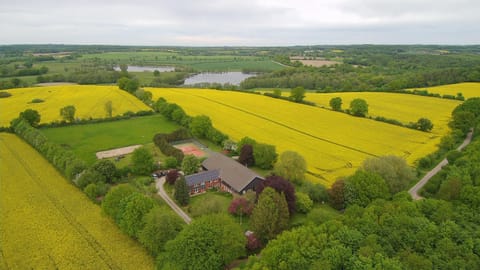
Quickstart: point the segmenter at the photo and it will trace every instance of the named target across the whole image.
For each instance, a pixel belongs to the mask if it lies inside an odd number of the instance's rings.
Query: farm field
[[[139,144],[151,143],[156,133],[169,133],[180,127],[174,123],[167,120],[162,116],[157,114],[157,115],[139,117],[111,122],[97,123],[91,124],[42,129],[42,131],[51,141],[68,148],[75,152],[78,157],[89,163],[94,163],[96,159],[95,153],[99,151]]]
[[[426,88],[416,88],[414,89],[423,90],[428,90],[429,93],[437,93],[442,95],[447,94],[456,96],[458,92],[462,93],[465,98],[478,97],[480,97],[480,83],[476,82],[471,82],[467,83],[462,83],[445,85]]]
[[[118,63],[122,63],[149,66],[150,65],[183,66],[192,68],[197,71],[241,71],[244,69],[250,69],[266,71],[273,71],[282,69],[283,67],[267,58],[252,56],[222,55],[203,55],[199,56],[193,55],[184,55],[173,52],[112,52],[97,54],[88,54],[81,57],[80,60],[96,58],[109,61],[114,61]]]
[[[276,145],[279,153],[288,150],[293,150],[304,156],[307,162],[310,179],[330,186],[337,177],[349,175],[368,157],[392,154],[404,157],[411,164],[425,155],[434,151],[440,140],[440,135],[422,132],[366,119],[354,117],[311,106],[302,105],[258,95],[235,92],[194,89],[169,89],[149,88],[155,98],[164,97],[167,101],[176,103],[183,107],[187,113],[193,116],[203,114],[210,116],[215,127],[229,135],[233,140],[238,140],[245,136],[251,137],[260,142]]]
[[[119,231],[115,224],[101,213],[100,207],[91,202],[83,193],[67,182],[42,156],[16,136],[11,134],[0,133],[0,258],[0,269],[153,269],[153,260],[137,242]]]
[[[116,86],[67,85],[55,86],[24,88],[5,90],[13,95],[9,97],[0,99],[0,108],[8,108],[8,110],[2,110],[0,114],[0,126],[8,126],[11,120],[17,117],[20,112],[30,108],[38,111],[41,116],[41,123],[46,123],[62,119],[59,112],[62,107],[69,105],[74,105],[76,109],[75,117],[84,119],[87,118],[102,118],[106,116],[104,106],[107,101],[112,101],[113,111],[113,115],[120,115],[128,111],[136,112],[142,110],[151,110],[147,106],[130,94],[120,89]],[[32,100],[37,98],[45,101],[41,103],[31,103]]]
[[[403,94],[373,92],[342,92],[340,93],[328,93],[324,94],[316,93],[306,93],[306,100],[316,103],[320,107],[330,108],[329,101],[335,97],[342,97],[342,109],[348,109],[352,100],[356,98],[361,98],[367,101],[369,108],[368,116],[380,116],[397,120],[405,124],[412,122],[417,122],[418,119],[424,117],[430,119],[434,125],[433,133],[443,135],[449,132],[447,125],[451,116],[451,113],[455,107],[461,103],[460,101]]]

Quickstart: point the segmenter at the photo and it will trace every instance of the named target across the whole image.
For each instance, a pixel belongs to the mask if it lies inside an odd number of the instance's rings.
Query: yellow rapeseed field
[[[462,83],[446,85],[432,87],[426,88],[416,88],[414,89],[424,90],[428,90],[429,93],[437,93],[442,95],[447,94],[456,96],[458,92],[459,93],[462,93],[465,98],[478,97],[480,97],[480,83],[476,82],[473,82],[469,83]]]
[[[32,148],[16,136],[11,134],[0,133],[0,269],[137,269],[153,269],[153,260],[140,245],[129,237],[121,233],[111,220],[102,215],[100,207],[94,204],[80,191],[68,182],[40,155]]]
[[[447,134],[449,130],[447,125],[451,116],[451,111],[462,102],[459,101],[405,94],[387,93],[375,92],[348,92],[344,93],[328,93],[324,94],[314,93],[306,93],[306,100],[311,101],[322,107],[330,108],[329,101],[335,97],[339,97],[343,100],[342,109],[348,109],[352,100],[356,98],[361,98],[367,101],[369,108],[368,116],[380,116],[397,120],[405,124],[411,122],[415,122],[420,118],[424,117],[430,119],[434,125],[433,133],[442,135]]]
[[[261,142],[276,145],[278,153],[288,150],[296,151],[306,158],[311,179],[329,185],[338,177],[352,174],[367,157],[391,154],[404,157],[411,165],[416,160],[435,150],[441,138],[438,134],[426,133],[366,119],[354,117],[316,107],[302,105],[258,95],[224,91],[193,89],[167,89],[149,88],[155,98],[164,97],[167,101],[176,103],[183,107],[187,113],[193,116],[203,114],[210,116],[215,127],[229,135],[232,139],[237,140],[245,136],[249,136]]]
[[[46,123],[61,119],[59,109],[68,105],[74,105],[76,109],[75,117],[83,119],[88,118],[101,118],[106,116],[105,105],[106,101],[112,101],[113,112],[113,116],[122,114],[128,111],[136,112],[140,110],[149,110],[149,108],[136,98],[123,90],[119,90],[117,86],[66,85],[52,86],[12,89],[6,91],[13,95],[6,98],[0,98],[0,126],[8,126],[11,120],[17,117],[19,113],[29,108],[36,110],[41,114],[41,123]],[[36,98],[45,100],[41,103],[29,103]]]

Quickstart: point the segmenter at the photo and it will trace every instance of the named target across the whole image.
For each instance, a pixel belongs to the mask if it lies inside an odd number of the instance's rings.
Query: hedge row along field
[[[405,157],[410,164],[429,153],[433,152],[440,140],[440,136],[383,123],[367,119],[359,118],[311,106],[303,105],[262,96],[237,92],[193,89],[165,89],[149,88],[155,100],[162,96],[169,102],[176,103],[185,109],[186,113],[192,116],[204,114],[210,117],[215,127],[229,135],[234,140],[238,140],[244,136],[248,136],[264,143],[276,145],[278,152],[293,150],[304,156],[307,162],[311,180],[318,181],[330,186],[337,177],[352,174],[355,170],[367,157],[391,154]]]
[[[8,108],[8,110],[2,110],[0,114],[0,126],[8,126],[11,120],[19,116],[18,114],[28,108],[36,110],[41,114],[41,123],[46,123],[58,120],[62,120],[59,112],[62,107],[69,105],[74,105],[76,109],[75,117],[83,119],[90,118],[101,118],[106,117],[105,103],[112,100],[113,116],[120,115],[128,111],[136,112],[142,110],[151,110],[145,104],[127,92],[119,90],[117,86],[67,85],[55,86],[24,88],[5,90],[13,96],[0,99],[0,108]],[[34,99],[41,99],[45,102],[37,103],[30,103]]]
[[[480,97],[480,83],[476,82],[472,82],[468,83],[463,83],[444,85],[426,88],[417,88],[415,89],[422,90],[426,90],[430,93],[436,93],[442,95],[446,95],[444,94],[456,96],[458,92],[459,93],[462,93],[466,100],[467,99],[473,97]],[[409,89],[412,90],[414,89]]]
[[[305,100],[313,102],[321,107],[330,108],[329,102],[332,98],[339,97],[342,99],[342,110],[348,109],[352,100],[356,98],[361,98],[367,101],[369,108],[368,115],[373,117],[380,116],[397,120],[405,124],[412,122],[417,122],[418,119],[424,117],[432,121],[434,125],[433,133],[444,136],[449,130],[447,126],[453,109],[462,102],[453,100],[427,97],[414,95],[389,93],[371,92],[346,92],[344,93],[330,93],[326,94],[312,93],[306,94]]]
[[[101,208],[89,201],[87,197],[69,183],[38,153],[15,135],[0,133],[0,262],[0,268],[13,269],[153,269],[153,260],[140,245],[127,236],[121,233],[111,220],[101,214]]]

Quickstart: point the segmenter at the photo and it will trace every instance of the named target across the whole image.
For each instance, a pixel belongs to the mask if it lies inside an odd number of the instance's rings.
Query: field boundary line
[[[260,115],[256,114],[240,108],[217,101],[214,100],[206,97],[193,94],[192,95],[194,96],[228,107],[238,111],[240,111],[254,116],[270,122],[286,128],[296,132],[310,137],[321,141],[325,142],[357,152],[368,155],[369,156],[378,157],[377,155],[349,146],[338,143],[335,142],[328,139],[322,138],[304,131],[291,127],[287,125]],[[178,90],[173,90],[177,92],[181,92]]]
[[[35,183],[38,186],[43,190],[43,193],[66,220],[80,235],[104,262],[110,269],[121,269],[110,256],[105,250],[98,242],[81,223],[77,221],[55,196],[53,196],[45,186],[41,183],[41,179],[35,174],[33,170],[23,158],[16,153],[9,145],[5,143],[5,145],[9,152],[18,160],[20,164]],[[32,147],[29,144],[28,147]]]

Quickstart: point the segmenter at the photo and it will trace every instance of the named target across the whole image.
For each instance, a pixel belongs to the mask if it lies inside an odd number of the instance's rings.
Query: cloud
[[[159,45],[271,45],[316,44],[387,43],[446,43],[451,44],[480,43],[480,1],[468,0],[405,0],[401,1],[381,0],[326,0],[322,1],[298,0],[232,0],[228,1],[216,0],[179,0],[175,1],[157,0],[116,1],[68,0],[61,1],[47,0],[41,1],[18,0],[0,2],[0,24],[2,28],[0,43],[6,44],[17,43],[82,43]]]

